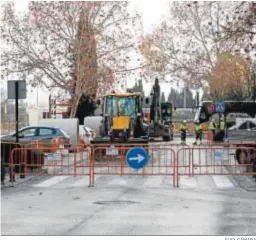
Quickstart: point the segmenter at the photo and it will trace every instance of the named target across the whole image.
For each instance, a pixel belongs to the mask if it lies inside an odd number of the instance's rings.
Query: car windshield
[[[106,102],[106,113],[111,116],[123,115],[126,116],[135,117],[136,113],[136,98],[134,97],[115,97],[110,96],[112,97],[107,97]]]

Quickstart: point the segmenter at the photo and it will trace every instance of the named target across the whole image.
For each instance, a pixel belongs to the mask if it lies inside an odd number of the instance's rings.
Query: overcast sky
[[[137,0],[135,1],[131,1],[131,7],[137,9],[142,15],[143,29],[144,34],[152,32],[154,26],[156,26],[163,20],[163,16],[168,13],[168,1],[164,0],[160,0],[154,1],[156,0],[147,1]],[[37,101],[37,89],[32,89],[28,87],[27,101],[29,105],[35,105]],[[39,105],[48,105],[48,92],[43,89],[39,89]],[[27,10],[29,1],[15,1],[16,7],[18,12],[23,13]],[[170,84],[162,84],[161,88],[167,97],[170,89]],[[134,84],[134,80],[129,78],[128,87],[132,87]],[[151,84],[144,85],[147,94],[151,88]]]

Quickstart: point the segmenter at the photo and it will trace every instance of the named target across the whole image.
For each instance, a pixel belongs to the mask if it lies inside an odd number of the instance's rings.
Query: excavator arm
[[[173,134],[171,129],[172,117],[171,112],[172,114],[172,104],[168,102],[163,103],[160,101],[161,91],[159,81],[156,77],[150,96],[150,117],[149,136],[153,138],[156,137],[162,137],[164,141],[169,141],[173,139]]]

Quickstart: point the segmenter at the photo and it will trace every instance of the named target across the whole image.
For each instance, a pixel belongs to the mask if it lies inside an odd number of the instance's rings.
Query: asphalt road
[[[231,176],[181,176],[179,188],[172,188],[173,177],[163,175],[167,172],[164,166],[172,163],[172,159],[168,157],[167,150],[160,149],[153,152],[154,168],[148,166],[143,172],[149,174],[163,174],[162,176],[132,175],[95,175],[95,187],[88,187],[89,181],[88,176],[55,176],[44,178],[38,178],[27,181],[12,188],[2,188],[2,207],[1,220],[2,235],[256,235],[255,225],[256,219],[256,192],[248,192],[238,186]],[[187,161],[188,156],[181,154],[179,161]],[[195,157],[209,162],[209,156]],[[188,139],[190,145],[193,139]],[[127,168],[125,171],[132,171]]]

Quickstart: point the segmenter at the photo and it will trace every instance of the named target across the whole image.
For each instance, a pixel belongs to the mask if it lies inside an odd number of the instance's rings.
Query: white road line
[[[197,183],[197,179],[194,177],[185,176],[181,176],[179,182],[179,188],[196,188],[198,184]]]
[[[155,187],[159,186],[163,183],[164,177],[162,176],[147,176],[147,178],[143,185],[143,186],[150,187]]]
[[[118,179],[117,175],[114,179],[107,183],[109,185],[113,185],[122,186],[127,185],[127,182],[123,179],[121,178],[123,177],[119,177]]]
[[[38,184],[33,185],[33,187],[48,187],[58,183],[70,177],[71,176],[57,176],[53,177],[42,182]]]
[[[73,183],[67,186],[68,187],[84,187],[89,185],[89,176],[81,176],[77,177],[73,177],[73,181],[74,181]]]
[[[212,176],[212,178],[217,188],[233,188],[235,187],[231,181],[229,180],[227,176]]]

